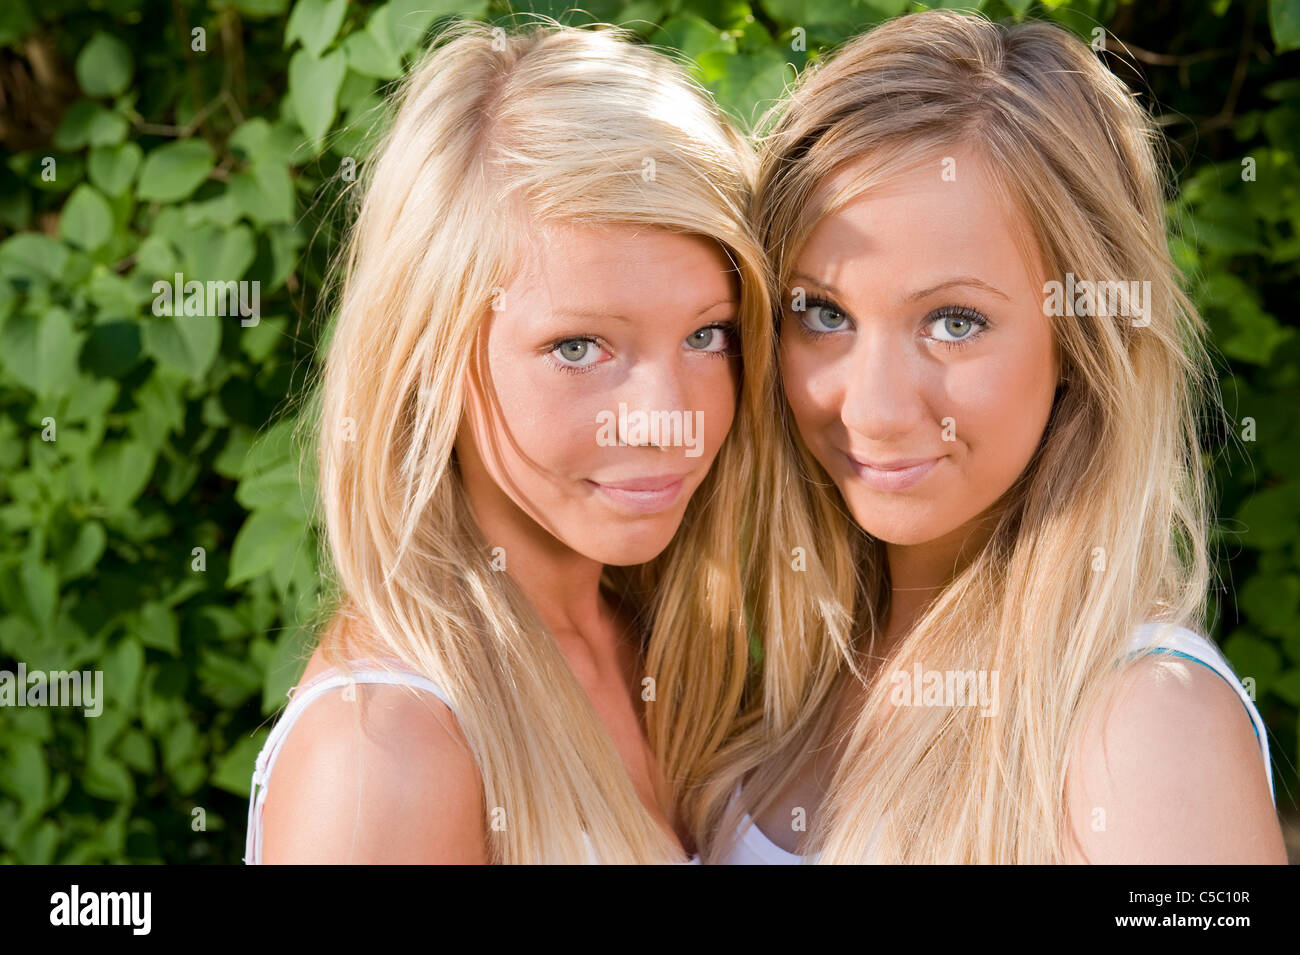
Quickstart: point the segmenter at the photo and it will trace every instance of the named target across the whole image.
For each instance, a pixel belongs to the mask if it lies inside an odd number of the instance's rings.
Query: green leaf
[[[263,715],[269,715],[284,702],[288,691],[298,681],[304,668],[304,662],[310,654],[310,647],[313,641],[314,631],[310,626],[289,627],[281,633],[276,643],[274,653],[264,675],[262,710]]]
[[[112,213],[107,201],[94,187],[84,183],[74,189],[60,216],[60,234],[62,238],[87,250],[94,250],[105,244],[111,238],[113,221]]]
[[[143,346],[145,353],[155,358],[163,365],[173,369],[195,380],[202,380],[217,354],[221,338],[221,319],[216,316],[165,316],[146,321],[143,325]]]
[[[115,802],[128,802],[134,798],[134,785],[130,772],[120,760],[105,753],[93,755],[87,762],[81,783],[89,795]]]
[[[289,97],[300,126],[312,140],[320,140],[329,129],[336,111],[337,96],[347,69],[347,62],[342,50],[336,50],[319,59],[304,50],[294,52],[289,65]]]
[[[1300,48],[1300,0],[1270,0],[1268,9],[1270,25],[1275,45],[1275,51],[1279,53]]]
[[[128,129],[127,120],[119,114],[106,109],[103,105],[92,100],[80,100],[69,108],[63,117],[52,141],[57,148],[67,150],[77,150],[89,145],[94,146],[118,144],[125,139]]]
[[[0,787],[18,799],[28,814],[34,816],[46,807],[49,799],[49,763],[39,742],[28,737],[7,733],[3,746],[9,750],[0,764],[4,769],[0,773]]]
[[[286,28],[284,45],[287,49],[296,40],[300,40],[305,50],[315,57],[319,57],[334,39],[342,22],[346,8],[346,0],[299,0],[295,4]]]
[[[292,178],[288,167],[279,163],[262,162],[256,163],[248,170],[231,177],[230,188],[241,214],[256,224],[261,225],[277,222],[292,223],[295,217],[295,197]]]
[[[1223,645],[1223,651],[1231,663],[1234,670],[1241,679],[1254,678],[1257,689],[1257,694],[1262,695],[1265,688],[1271,687],[1272,682],[1280,670],[1281,662],[1280,656],[1273,646],[1244,630],[1237,630]]]
[[[76,61],[75,72],[82,89],[90,96],[116,96],[125,91],[130,82],[133,70],[133,63],[130,51],[124,43],[115,37],[98,31],[82,50]]]
[[[1248,547],[1265,550],[1286,546],[1300,537],[1300,484],[1288,483],[1258,491],[1247,498],[1235,516],[1236,520],[1245,526],[1245,533],[1241,541]]]
[[[105,443],[97,452],[93,466],[96,489],[101,500],[112,511],[122,510],[131,504],[143,491],[154,468],[156,453],[148,444],[137,440],[113,440]]]
[[[486,15],[488,6],[486,0],[392,0],[380,9],[385,11],[384,22],[389,34],[389,45],[399,54],[407,53],[421,42],[431,24],[440,17],[453,16],[462,19],[481,19]]]
[[[0,331],[0,360],[10,375],[30,390],[43,397],[64,394],[77,379],[77,357],[84,335],[75,331],[70,315],[62,308],[50,308],[39,318],[23,313],[12,315]]]
[[[91,520],[82,525],[74,542],[66,551],[58,556],[58,569],[60,578],[65,581],[74,579],[90,571],[98,562],[104,551],[107,537],[104,527],[100,522]]]
[[[234,586],[268,571],[280,561],[291,561],[298,546],[306,534],[306,526],[302,517],[277,510],[258,510],[247,519],[237,535],[233,545],[227,586]]]
[[[129,142],[116,146],[97,146],[91,150],[88,162],[88,173],[92,182],[108,195],[113,196],[121,195],[130,184],[141,163],[143,152],[140,146],[134,142]]]
[[[171,610],[159,603],[150,602],[141,606],[139,614],[138,635],[142,645],[165,651],[176,657],[180,652],[179,631],[176,616]]]
[[[68,265],[69,251],[64,244],[43,234],[25,232],[13,236],[0,243],[0,262],[19,273],[33,273],[57,280],[62,278]]]
[[[306,520],[306,511],[303,499],[303,479],[298,462],[294,460],[286,460],[274,468],[248,477],[241,481],[235,495],[239,504],[249,510],[273,510],[278,513]]]
[[[216,787],[246,799],[250,796],[252,775],[257,758],[269,735],[269,729],[261,729],[246,737],[241,738],[232,749],[219,760],[211,781]]]
[[[234,0],[233,6],[251,19],[267,19],[282,16],[287,9],[289,0]]]
[[[379,38],[370,29],[351,34],[345,41],[342,48],[345,54],[349,68],[357,74],[382,79],[394,79],[401,74],[402,68],[399,56],[388,44],[388,40]]]
[[[28,558],[23,560],[19,574],[31,620],[40,628],[47,631],[52,623],[58,603],[57,577],[53,569],[41,561]]]
[[[211,147],[202,139],[187,139],[161,146],[148,154],[139,175],[139,199],[163,202],[175,202],[192,194],[206,179],[217,160]]]

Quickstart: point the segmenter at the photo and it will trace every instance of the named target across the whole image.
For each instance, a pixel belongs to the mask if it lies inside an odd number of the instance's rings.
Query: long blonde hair
[[[656,560],[636,568],[606,568],[604,581],[634,612],[656,698],[646,706],[649,740],[673,797],[698,835],[688,795],[702,765],[722,742],[745,683],[750,630],[772,625],[781,602],[758,597],[746,614],[744,592],[762,595],[777,577],[767,539],[753,532],[754,514],[776,508],[774,487],[785,466],[769,413],[775,394],[774,343],[765,259],[746,219],[756,162],[748,144],[675,60],[606,27],[576,29],[545,21],[508,31],[469,21],[450,26],[404,79],[390,120],[357,185],[362,196],[341,266],[344,285],[319,393],[319,495],[340,598],[320,646],[330,662],[342,667],[351,656],[396,657],[444,687],[482,775],[490,859],[504,863],[589,861],[585,833],[601,862],[622,863],[681,861],[680,847],[648,814],[602,724],[536,611],[506,574],[493,571],[488,545],[472,518],[453,451],[466,397],[466,375],[482,364],[474,345],[496,290],[508,286],[526,230],[550,221],[636,223],[711,238],[728,254],[739,276],[742,383],[732,429],[669,547]]]
[[[1197,436],[1197,414],[1217,394],[1202,321],[1181,288],[1168,249],[1161,176],[1161,136],[1132,95],[1082,42],[1048,22],[1000,25],[980,16],[934,11],[899,17],[850,42],[779,103],[763,137],[754,217],[783,291],[802,246],[818,220],[910,163],[974,145],[989,162],[1005,206],[1018,206],[1032,229],[1022,243],[1052,277],[1150,280],[1149,327],[1135,327],[1128,318],[1081,316],[1053,323],[1063,374],[1044,435],[1029,465],[1005,496],[988,544],[953,575],[877,672],[910,671],[914,665],[1000,674],[998,715],[984,718],[976,707],[892,706],[890,680],[872,677],[821,811],[807,837],[822,862],[1035,863],[1061,861],[1065,843],[1064,791],[1071,740],[1137,624],[1158,618],[1204,632],[1210,487]],[[723,754],[704,811],[717,835],[705,859],[726,854],[742,810],[761,811],[801,768],[799,758],[828,732],[831,674],[808,662],[798,673],[772,671],[791,660],[828,660],[828,646],[841,652],[831,666],[842,678],[873,645],[889,608],[890,584],[884,545],[849,520],[830,478],[795,435],[814,512],[834,511],[838,527],[820,544],[822,563],[837,567],[847,554],[859,575],[833,578],[841,597],[854,607],[857,646],[845,648],[841,632],[813,633],[811,647],[789,648],[790,633],[767,632],[768,660],[761,691]],[[865,163],[863,176],[824,201],[818,187],[850,160]],[[729,795],[743,777],[746,800],[728,805]],[[817,700],[801,712],[793,704],[811,693]]]

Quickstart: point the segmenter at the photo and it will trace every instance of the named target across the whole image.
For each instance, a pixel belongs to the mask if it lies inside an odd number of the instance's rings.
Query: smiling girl
[[[754,160],[740,136],[672,60],[608,31],[536,26],[514,33],[466,23],[452,29],[407,79],[390,131],[368,162],[319,400],[320,492],[341,604],[258,761],[249,819],[247,862],[678,862],[687,860],[696,838],[686,789],[723,737],[744,683],[749,625],[782,628],[779,611],[760,601],[751,624],[743,615],[740,538],[752,536],[750,582],[760,594],[775,576],[767,539],[752,534],[753,515],[774,512],[781,448],[767,431],[775,385],[775,352],[763,256],[745,221]],[[609,431],[609,415],[622,409],[701,425],[688,436],[671,429]]]
[[[1249,695],[1205,633],[1210,490],[1196,424],[1214,383],[1202,321],[1181,289],[1167,247],[1156,126],[1085,44],[1045,22],[1003,26],[975,16],[930,11],[896,19],[853,41],[794,90],[763,146],[756,219],[778,274],[782,379],[815,512],[841,514],[825,541],[786,540],[786,547],[815,543],[820,566],[857,568],[835,576],[842,599],[856,610],[852,632],[831,628],[803,645],[790,633],[767,631],[761,697],[724,756],[709,795],[717,835],[706,862],[1285,862],[1273,799],[1266,730]],[[1059,289],[1080,290],[1066,310]]]

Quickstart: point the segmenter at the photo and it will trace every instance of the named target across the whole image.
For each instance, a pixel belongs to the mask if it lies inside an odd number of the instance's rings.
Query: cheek
[[[1054,383],[1050,374],[1050,345],[1043,342],[1043,348],[1027,347],[1001,360],[963,370],[963,382],[952,402],[959,435],[967,449],[967,476],[990,501],[1001,496],[1025,469],[1040,441],[1050,412]]]
[[[719,367],[709,369],[699,377],[697,386],[688,397],[689,404],[686,410],[699,412],[696,419],[700,422],[702,438],[700,443],[704,454],[710,459],[717,453],[730,430],[736,416],[739,380],[739,363],[735,360],[707,359],[696,359],[700,361],[716,362]]]
[[[787,339],[782,342],[780,355],[782,386],[799,430],[810,449],[816,450],[820,443],[817,433],[839,419],[840,405],[844,391],[834,363],[826,361],[804,343]]]
[[[567,475],[576,463],[589,458],[595,447],[597,402],[589,395],[577,394],[571,380],[580,378],[547,367],[545,357],[489,351],[489,366],[496,403],[488,410],[495,424],[489,437],[496,447],[479,446],[499,483],[507,474],[511,485],[524,497],[544,500],[549,497],[545,478]]]

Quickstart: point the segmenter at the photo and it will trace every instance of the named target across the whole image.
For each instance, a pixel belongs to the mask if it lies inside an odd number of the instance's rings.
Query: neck
[[[945,535],[923,543],[904,545],[888,543],[886,547],[891,594],[885,640],[887,646],[910,631],[924,611],[950,581],[989,540],[996,522],[996,514],[981,515]]]
[[[473,455],[460,455],[462,472],[470,509],[484,537],[495,566],[501,565],[533,606],[567,658],[574,649],[596,660],[617,659],[620,642],[616,616],[600,589],[603,564],[582,555],[560,541],[520,507],[496,483]]]

